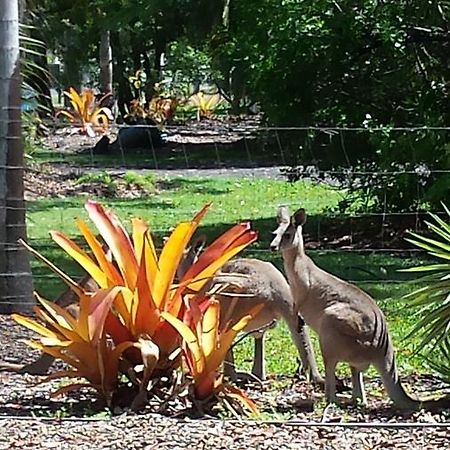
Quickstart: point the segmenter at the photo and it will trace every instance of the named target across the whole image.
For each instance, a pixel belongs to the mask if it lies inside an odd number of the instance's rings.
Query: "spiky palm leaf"
[[[422,337],[418,350],[430,345],[434,348],[439,349],[441,354],[446,360],[447,374],[450,379],[450,372],[448,368],[450,359],[450,232],[450,210],[443,204],[446,213],[449,218],[449,223],[434,214],[429,214],[435,223],[426,222],[428,228],[437,236],[429,237],[410,232],[412,238],[407,239],[407,241],[426,251],[430,255],[442,261],[438,263],[416,267],[403,270],[409,272],[427,274],[421,279],[428,284],[404,297],[410,301],[409,305],[416,309],[419,320],[408,336],[419,333]],[[442,364],[432,364],[442,374]]]

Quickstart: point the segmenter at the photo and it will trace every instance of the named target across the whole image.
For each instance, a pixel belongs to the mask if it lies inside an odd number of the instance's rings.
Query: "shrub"
[[[426,222],[430,231],[434,233],[434,238],[411,233],[412,238],[406,239],[420,248],[427,251],[429,255],[441,261],[437,263],[411,268],[404,271],[427,274],[422,280],[428,282],[426,286],[409,294],[406,298],[411,300],[409,305],[416,310],[418,322],[409,335],[422,334],[422,340],[418,350],[430,347],[438,351],[432,356],[427,358],[433,367],[448,380],[450,380],[450,336],[449,332],[450,326],[450,210],[444,206],[448,219],[447,223],[435,214],[430,214],[435,223]]]
[[[235,334],[256,314],[257,310],[223,329],[219,329],[217,303],[212,292],[208,292],[208,281],[223,264],[256,239],[256,235],[247,222],[234,226],[213,242],[187,270],[180,280],[175,282],[176,273],[191,239],[208,209],[208,204],[189,221],[178,224],[165,243],[159,256],[148,227],[141,219],[133,219],[131,237],[117,217],[95,201],[88,201],[85,206],[89,216],[104,240],[100,242],[84,221],[77,219],[77,225],[90,250],[90,255],[69,238],[57,231],[50,232],[53,240],[70,256],[81,265],[98,285],[97,292],[88,292],[41,255],[24,243],[26,247],[63,279],[79,298],[79,314],[75,317],[57,305],[37,296],[42,306],[36,309],[38,320],[16,315],[12,316],[16,321],[42,335],[41,340],[28,342],[30,345],[65,361],[73,368],[55,374],[50,377],[83,377],[88,382],[68,385],[57,392],[65,392],[85,385],[93,387],[111,405],[113,394],[117,392],[120,374],[139,384],[138,404],[147,397],[147,388],[149,380],[163,376],[170,378],[173,371],[181,366],[180,348],[184,349],[185,371],[192,375],[192,399],[203,401],[229,394],[232,401],[237,399],[251,411],[255,410],[254,404],[240,391],[225,384],[218,371]]]

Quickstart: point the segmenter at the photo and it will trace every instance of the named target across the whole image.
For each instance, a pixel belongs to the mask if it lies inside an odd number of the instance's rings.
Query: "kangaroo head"
[[[302,227],[306,220],[306,211],[302,208],[298,210],[291,216],[287,207],[282,206],[277,209],[277,218],[278,228],[273,233],[275,236],[270,245],[271,250],[275,251],[284,250],[295,247],[297,247],[302,239]]]

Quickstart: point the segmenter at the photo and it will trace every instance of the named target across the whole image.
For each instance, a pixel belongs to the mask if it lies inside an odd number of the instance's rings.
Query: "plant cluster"
[[[211,118],[212,116],[223,101],[221,94],[217,92],[213,94],[203,92],[202,90],[197,93],[192,95],[188,100],[189,104],[196,108],[197,121],[206,118]]]
[[[436,237],[432,237],[411,233],[411,238],[407,239],[411,243],[424,250],[433,258],[437,258],[438,262],[403,270],[409,272],[426,274],[422,280],[426,282],[426,286],[407,295],[405,299],[410,300],[407,306],[413,308],[418,320],[410,335],[421,334],[422,340],[417,350],[419,351],[431,347],[438,351],[432,353],[433,357],[428,356],[427,358],[433,368],[445,378],[450,381],[450,265],[450,210],[443,204],[447,218],[447,222],[435,214],[430,214],[435,223],[426,222],[429,229]]]
[[[128,78],[133,88],[135,98],[131,100],[127,108],[127,114],[123,117],[127,123],[147,123],[149,119],[157,124],[161,124],[166,123],[173,119],[179,102],[178,97],[162,91],[160,83],[156,83],[154,87],[155,96],[154,94],[149,102],[146,102],[145,87],[146,76],[144,70],[138,70],[135,75]]]
[[[89,216],[103,239],[99,240],[83,220],[77,219],[76,223],[90,250],[90,255],[76,243],[58,231],[51,231],[52,239],[70,256],[79,263],[98,285],[98,290],[92,293],[73,280],[44,257],[24,243],[29,250],[48,265],[79,296],[78,313],[74,314],[37,295],[40,306],[36,308],[37,320],[19,315],[12,316],[19,323],[37,332],[42,336],[39,340],[29,341],[30,345],[66,362],[70,368],[51,375],[50,379],[68,377],[78,380],[58,390],[57,394],[88,386],[94,388],[109,405],[114,404],[122,378],[139,389],[132,406],[139,407],[145,404],[149,392],[161,378],[178,380],[179,384],[187,387],[193,401],[203,404],[219,398],[248,412],[256,412],[255,404],[242,392],[224,381],[219,369],[234,338],[259,311],[259,306],[244,317],[220,326],[220,307],[214,296],[216,291],[209,292],[209,280],[223,264],[255,240],[257,236],[247,223],[238,224],[227,231],[204,250],[195,262],[177,279],[177,271],[192,237],[210,206],[206,204],[191,220],[177,225],[158,254],[148,226],[141,219],[133,219],[131,237],[116,216],[94,201],[88,201],[85,206]],[[174,372],[182,368],[183,382],[174,376]],[[215,285],[215,289],[225,289],[227,285],[219,286]]]
[[[107,94],[97,101],[94,89],[84,89],[80,95],[73,87],[69,87],[69,91],[64,92],[70,101],[72,108],[71,110],[59,110],[55,116],[62,115],[68,118],[72,125],[80,128],[82,132],[87,134],[91,137],[95,136],[96,132],[105,132],[108,127],[109,122],[114,120],[110,109],[100,105],[111,94]]]

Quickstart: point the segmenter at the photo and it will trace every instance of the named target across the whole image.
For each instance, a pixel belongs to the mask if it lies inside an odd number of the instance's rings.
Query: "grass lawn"
[[[176,177],[158,180],[158,193],[145,199],[100,199],[104,205],[111,207],[128,227],[131,217],[141,217],[151,225],[159,243],[168,230],[181,220],[190,219],[206,202],[213,201],[213,206],[204,220],[202,230],[207,236],[209,241],[237,222],[248,219],[253,221],[253,227],[259,231],[260,239],[245,255],[273,261],[277,266],[282,267],[281,255],[268,252],[268,247],[275,224],[276,207],[281,204],[291,205],[291,209],[302,206],[312,218],[311,223],[315,223],[314,219],[323,215],[336,206],[342,195],[339,191],[320,184],[301,182],[290,184],[283,181],[265,179]],[[418,260],[381,252],[360,252],[315,250],[308,253],[323,268],[348,280],[352,280],[375,297],[386,314],[398,352],[399,367],[402,373],[422,372],[427,370],[420,358],[412,355],[412,349],[417,342],[413,339],[407,343],[402,341],[415,320],[400,297],[414,289],[409,275],[397,273],[397,269],[418,264]],[[78,216],[86,218],[83,206],[86,197],[30,201],[28,211],[29,239],[32,245],[75,277],[80,270],[64,256],[48,238],[48,230],[55,229],[62,231],[71,237],[79,237],[73,219]],[[284,324],[279,324],[275,329],[269,331],[267,341],[268,373],[293,374],[297,364],[296,352]],[[33,261],[36,288],[44,297],[53,298],[64,288],[41,264]],[[240,367],[249,368],[251,359],[252,339],[247,339],[238,345],[237,362]],[[280,348],[287,349],[281,358],[279,353]]]

